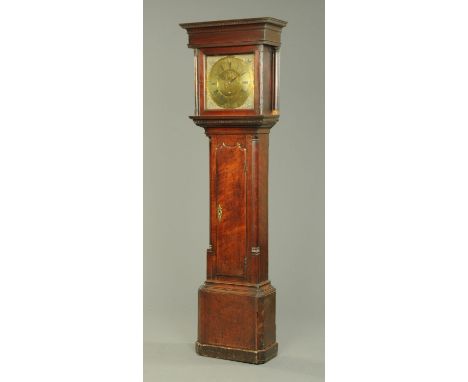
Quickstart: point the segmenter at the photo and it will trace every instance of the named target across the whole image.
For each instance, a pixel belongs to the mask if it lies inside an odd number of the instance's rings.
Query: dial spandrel
[[[254,109],[254,54],[245,54],[243,55],[213,56],[206,56],[206,109]]]

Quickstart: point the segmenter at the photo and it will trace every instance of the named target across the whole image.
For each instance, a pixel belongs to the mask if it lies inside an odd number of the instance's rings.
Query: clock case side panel
[[[269,133],[263,133],[261,134],[255,133],[248,136],[248,152],[249,162],[250,197],[247,203],[247,208],[249,219],[249,245],[248,247],[246,280],[252,284],[259,284],[268,281],[268,155]]]
[[[271,115],[273,111],[272,93],[275,82],[274,78],[275,74],[273,63],[274,61],[273,57],[274,51],[272,47],[267,45],[261,45],[258,50],[259,60],[258,74],[261,79],[259,83],[259,95],[260,99],[259,106],[259,114],[264,115]]]
[[[268,270],[268,264],[269,260],[268,251],[268,185],[269,141],[269,134],[257,134],[258,144],[258,175],[256,181],[258,189],[258,237],[258,253],[255,255],[258,257],[257,282],[261,283],[269,279]]]
[[[274,62],[274,54],[275,48],[268,45],[246,45],[244,46],[215,47],[195,49],[195,53],[197,57],[195,73],[196,73],[197,99],[196,115],[203,116],[235,116],[258,115],[273,115],[274,105],[272,94],[276,91],[272,88],[276,85]],[[206,56],[229,55],[239,55],[242,54],[254,54],[254,109],[206,109]]]

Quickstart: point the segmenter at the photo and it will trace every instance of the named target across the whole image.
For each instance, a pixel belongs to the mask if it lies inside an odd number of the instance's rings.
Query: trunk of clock
[[[215,160],[214,189],[215,215],[214,220],[215,234],[214,247],[216,255],[216,276],[223,277],[245,278],[246,266],[247,224],[247,159],[246,136],[227,135],[219,139],[215,138],[214,151]]]
[[[201,355],[253,363],[263,363],[276,355],[277,349],[275,330],[275,290],[268,280],[268,137],[269,129],[265,128],[254,129],[211,127],[205,129],[210,141],[210,246],[207,252],[207,281],[199,288],[199,319],[197,351]]]

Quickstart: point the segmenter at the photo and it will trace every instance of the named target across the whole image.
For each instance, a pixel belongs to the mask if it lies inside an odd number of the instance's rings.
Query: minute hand
[[[234,78],[229,81],[229,83],[231,83],[239,77],[241,77],[248,72],[244,72],[240,74],[237,74]]]

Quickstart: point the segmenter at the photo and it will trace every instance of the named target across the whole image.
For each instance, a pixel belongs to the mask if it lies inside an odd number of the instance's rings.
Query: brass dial
[[[251,55],[245,55],[245,59],[239,58],[243,56],[226,56],[221,58],[214,63],[209,71],[207,82],[207,87],[209,95],[214,103],[220,108],[229,109],[239,108],[243,106],[246,108],[253,108],[254,77],[253,70],[253,61]]]

